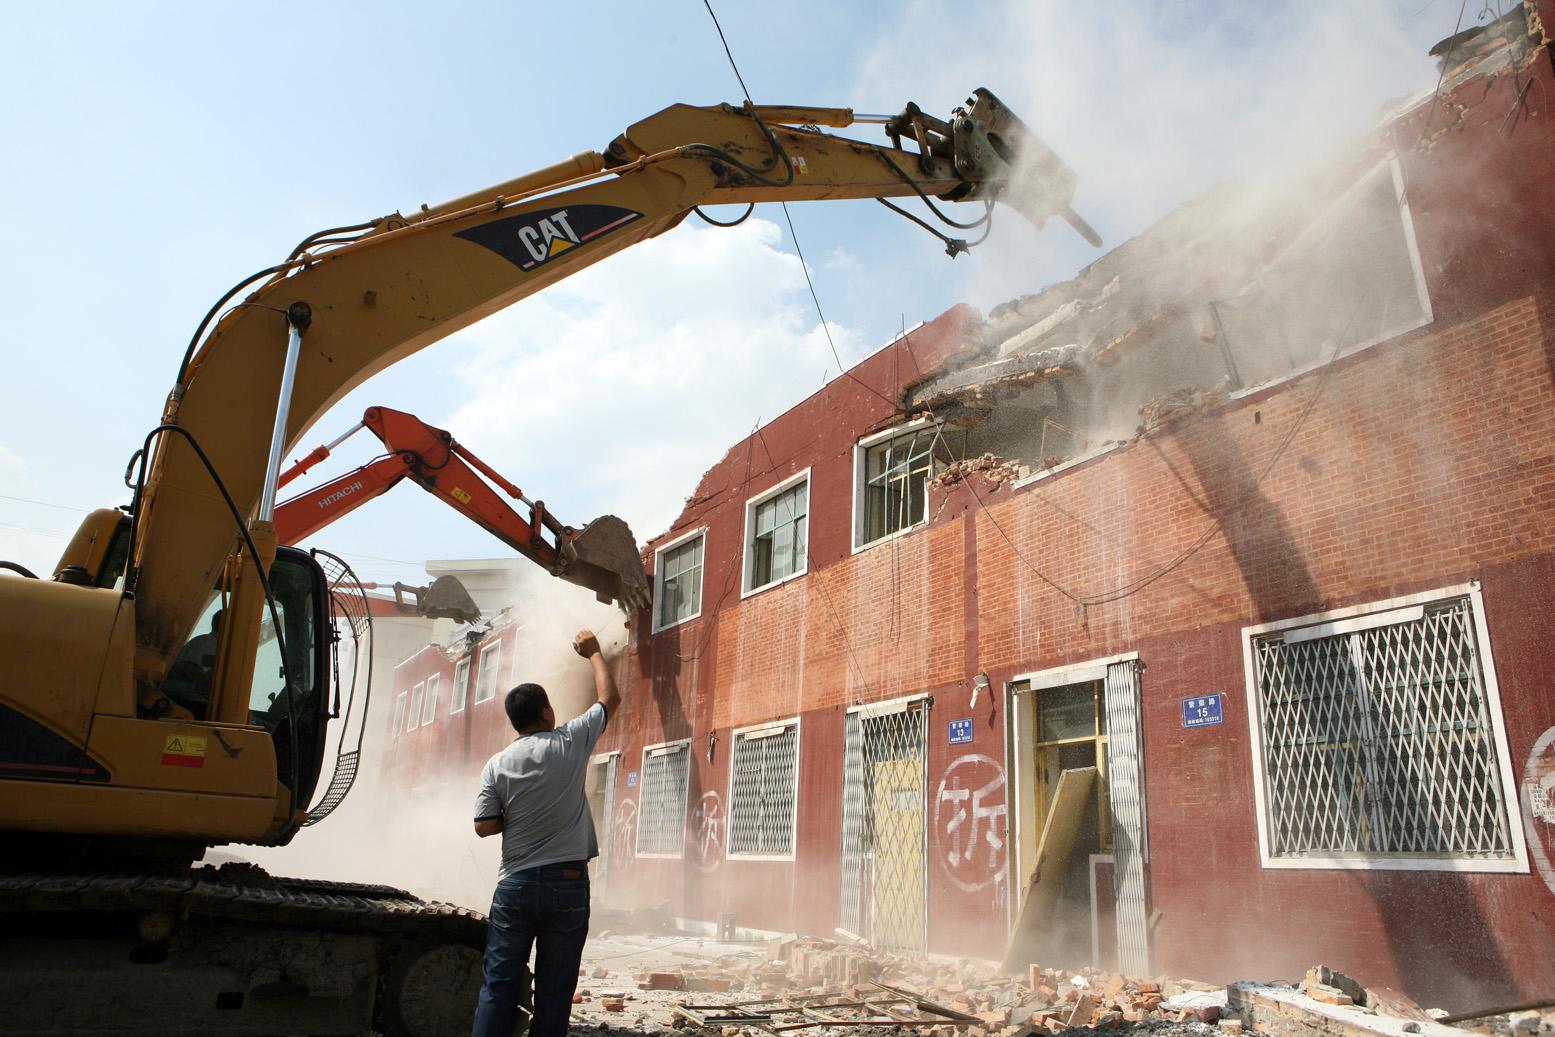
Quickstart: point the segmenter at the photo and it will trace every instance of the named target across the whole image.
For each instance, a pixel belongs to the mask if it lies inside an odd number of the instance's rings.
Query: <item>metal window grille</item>
[[[917,954],[926,952],[926,875],[925,868],[926,734],[927,710],[923,702],[879,715],[849,712],[845,728],[842,842],[841,926],[868,939],[880,951]]]
[[[1495,737],[1470,599],[1462,596],[1340,632],[1314,637],[1312,628],[1257,637],[1252,644],[1265,781],[1269,852],[1276,857],[1402,857],[1507,860],[1514,856]]]
[[[594,872],[592,877],[602,886],[608,881],[612,863],[612,850],[614,843],[612,825],[615,813],[617,772],[619,757],[613,754],[602,760],[595,761],[597,779],[603,786],[600,816],[596,825],[596,840],[601,854],[593,861]]]
[[[425,726],[430,724],[435,720],[440,686],[440,675],[431,675],[426,683],[424,706],[422,714],[421,725]]]
[[[1147,975],[1150,969],[1144,863],[1146,853],[1143,766],[1143,749],[1138,660],[1128,660],[1107,666],[1104,694],[1106,712],[1108,797],[1112,817],[1116,899],[1116,924],[1119,971],[1134,975]]]
[[[420,725],[420,721],[424,690],[424,682],[415,684],[410,692],[409,707],[405,719],[405,731],[413,730]]]
[[[690,754],[686,743],[647,750],[643,759],[636,851],[639,855],[661,855],[678,856],[683,854]]]
[[[927,485],[939,463],[934,456],[936,444],[940,439],[937,426],[909,432],[865,449],[862,486],[863,522],[861,546],[924,521],[927,501]]]
[[[403,728],[408,696],[406,692],[401,692],[396,696],[391,731],[396,738]]]
[[[785,856],[794,853],[798,751],[798,727],[796,722],[738,734],[733,749],[727,846],[729,855]]]
[[[808,482],[804,481],[753,506],[750,577],[749,590],[784,578],[802,570],[806,560]]]
[[[480,652],[475,700],[476,704],[493,698],[496,692],[500,659],[500,642],[486,647]]]
[[[467,657],[459,660],[456,664],[451,692],[450,714],[456,714],[462,712],[465,708],[469,682],[470,662]]]
[[[657,598],[658,626],[665,627],[697,615],[700,611],[704,537],[699,536],[663,553],[659,562],[659,588]]]

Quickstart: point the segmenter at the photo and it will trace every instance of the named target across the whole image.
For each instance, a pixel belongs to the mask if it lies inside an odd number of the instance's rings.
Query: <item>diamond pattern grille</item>
[[[798,728],[795,723],[780,728],[740,734],[733,749],[728,839],[728,852],[732,855],[788,855],[794,852]]]
[[[1469,598],[1458,598],[1428,607],[1421,618],[1287,643],[1288,633],[1258,638],[1253,643],[1266,784],[1270,848],[1272,856],[1399,856],[1510,859],[1513,855],[1497,751]]]
[[[879,951],[914,954],[925,953],[925,753],[927,712],[921,703],[877,716],[853,711],[846,718],[843,801],[841,901],[842,927],[867,938]]]
[[[688,783],[689,755],[686,744],[666,747],[669,751],[651,750],[643,762],[636,853],[678,856],[683,852]]]

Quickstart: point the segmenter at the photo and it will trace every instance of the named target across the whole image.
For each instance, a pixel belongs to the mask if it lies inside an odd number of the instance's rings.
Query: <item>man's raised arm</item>
[[[608,720],[615,716],[621,702],[620,692],[604,658],[597,639],[592,631],[582,630],[574,637],[573,649],[591,665],[597,701],[603,705]]]

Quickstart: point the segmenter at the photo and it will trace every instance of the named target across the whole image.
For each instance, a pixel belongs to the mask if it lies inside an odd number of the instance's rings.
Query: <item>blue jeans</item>
[[[566,1037],[589,920],[589,884],[586,862],[542,866],[513,874],[497,884],[492,903],[484,961],[484,981],[475,1016],[473,1037],[511,1037],[514,1015],[532,946],[535,950],[533,1012],[529,1037]]]

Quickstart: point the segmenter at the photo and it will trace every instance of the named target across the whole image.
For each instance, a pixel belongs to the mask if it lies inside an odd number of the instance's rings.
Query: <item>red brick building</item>
[[[1101,963],[1208,979],[1296,975],[1319,960],[1448,1008],[1543,993],[1555,944],[1555,711],[1547,635],[1555,616],[1555,237],[1552,61],[1538,18],[1523,9],[1450,48],[1441,96],[1417,98],[1339,160],[1287,183],[1218,188],[1064,283],[981,316],[959,307],[901,337],[742,442],[704,475],[672,528],[648,546],[656,593],[625,658],[626,706],[607,732],[593,776],[609,896],[759,930],[862,933],[883,948],[1001,957],[1023,909],[1038,921],[1023,954],[1050,964]]]

